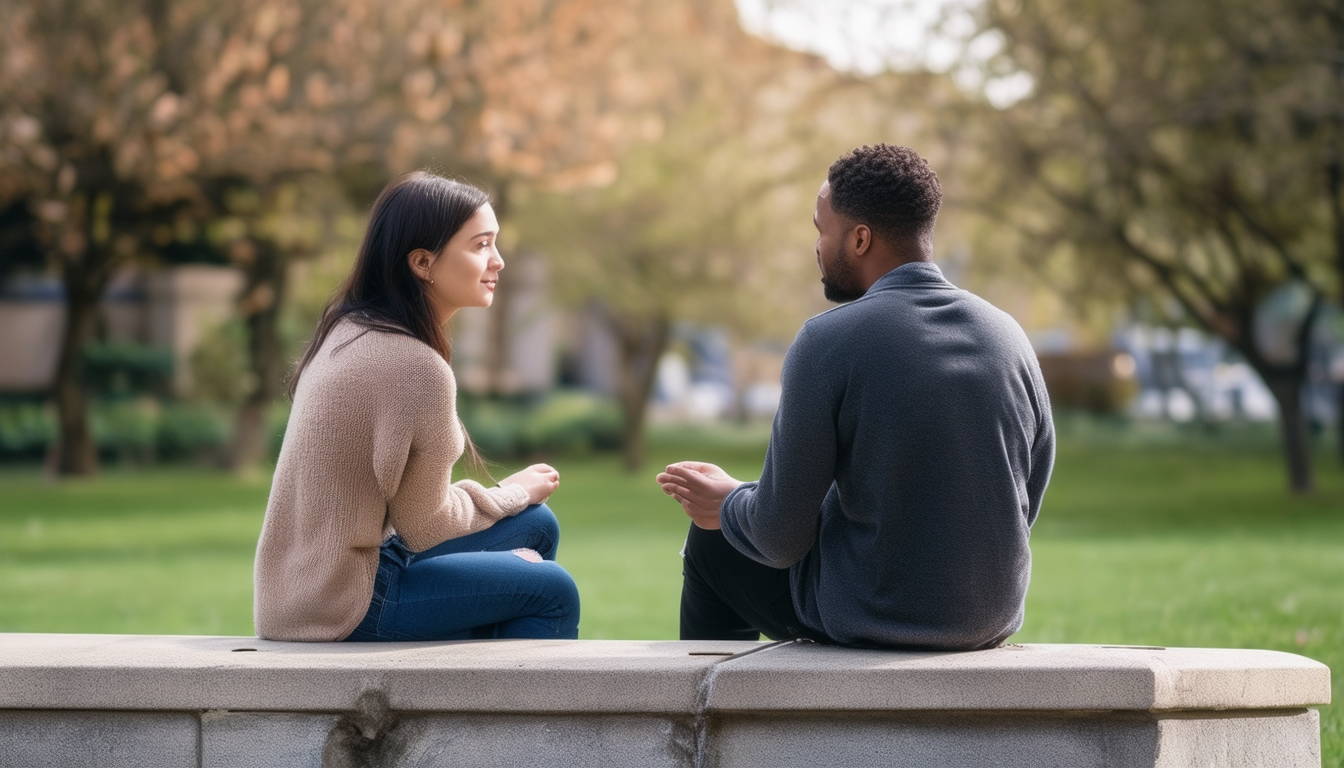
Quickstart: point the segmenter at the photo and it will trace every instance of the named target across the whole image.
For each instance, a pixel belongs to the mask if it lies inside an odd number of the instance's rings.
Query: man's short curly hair
[[[907,147],[884,144],[861,146],[839,158],[829,167],[830,205],[835,212],[856,222],[868,225],[877,236],[890,243],[914,237],[922,237],[930,232],[940,206],[942,194],[937,176],[924,159]]]

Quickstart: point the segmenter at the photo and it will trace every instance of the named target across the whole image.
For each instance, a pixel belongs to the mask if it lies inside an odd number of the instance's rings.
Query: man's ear
[[[851,230],[849,236],[852,252],[857,256],[864,256],[871,249],[873,242],[873,237],[871,229],[866,224],[856,224]]]
[[[408,265],[414,275],[424,281],[430,280],[430,270],[434,261],[434,255],[426,249],[415,249],[408,254],[407,259]]]

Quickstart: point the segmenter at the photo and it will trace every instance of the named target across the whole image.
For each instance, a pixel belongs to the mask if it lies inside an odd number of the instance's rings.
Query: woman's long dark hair
[[[326,305],[314,335],[290,378],[286,391],[292,400],[302,373],[320,349],[336,324],[347,318],[369,330],[406,334],[423,342],[451,363],[451,339],[437,321],[422,281],[411,270],[406,257],[417,248],[438,254],[457,231],[483,206],[490,202],[488,194],[473,186],[419,170],[398,177],[386,186],[373,204],[371,215],[353,270]],[[484,469],[478,452],[464,429],[467,456],[475,468]]]

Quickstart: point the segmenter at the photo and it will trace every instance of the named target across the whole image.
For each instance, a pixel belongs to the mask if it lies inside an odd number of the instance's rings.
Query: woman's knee
[[[550,597],[556,607],[566,612],[577,612],[579,608],[580,598],[577,585],[572,576],[560,565],[552,561],[535,564],[538,574],[543,586],[543,592]]]
[[[526,508],[516,516],[520,523],[527,527],[537,543],[536,549],[548,560],[553,560],[558,545],[560,533],[558,520],[552,510],[545,504],[536,504]]]

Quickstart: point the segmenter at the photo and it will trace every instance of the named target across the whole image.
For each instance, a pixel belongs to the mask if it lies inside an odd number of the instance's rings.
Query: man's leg
[[[769,568],[736,551],[719,530],[704,530],[692,524],[687,538],[683,562],[683,587],[680,612],[680,639],[739,640],[755,641],[761,633],[772,639],[781,640],[804,636],[793,606],[788,570]]]

